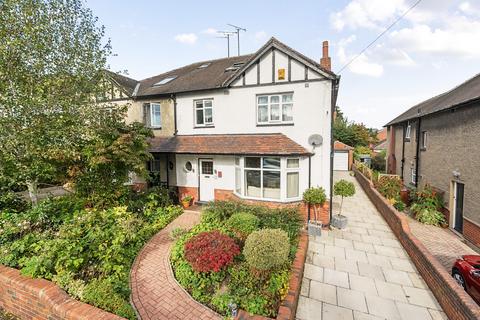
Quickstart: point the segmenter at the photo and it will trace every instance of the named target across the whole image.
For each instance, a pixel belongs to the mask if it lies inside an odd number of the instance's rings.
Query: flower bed
[[[23,275],[51,280],[70,294],[74,298],[129,319],[136,319],[135,313],[129,302],[130,291],[128,283],[131,265],[138,252],[147,240],[181,213],[182,209],[177,206],[172,206],[167,197],[160,196],[166,192],[154,190],[150,192],[126,194],[119,198],[115,206],[100,208],[89,208],[85,206],[85,201],[73,196],[45,200],[35,207],[17,212],[13,209],[0,211],[0,264],[19,269]]]
[[[231,308],[235,306],[250,313],[270,317],[276,317],[281,302],[289,290],[290,272],[297,248],[303,220],[298,210],[290,208],[286,209],[270,209],[263,207],[247,205],[239,202],[218,201],[207,205],[202,214],[201,222],[189,232],[178,237],[171,253],[171,262],[177,281],[190,293],[193,298],[223,315],[231,315]],[[191,248],[197,248],[196,259],[192,260]],[[204,261],[200,268],[196,263],[200,261]],[[211,252],[221,252],[215,256]]]

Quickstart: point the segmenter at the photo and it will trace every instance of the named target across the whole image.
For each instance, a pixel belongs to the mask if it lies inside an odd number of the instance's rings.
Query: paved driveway
[[[343,213],[349,218],[349,227],[345,230],[324,231],[321,237],[310,237],[308,252],[301,292],[296,317],[300,320],[361,320],[378,319],[425,320],[448,319],[395,236],[354,178],[346,172],[335,172],[334,180],[344,179],[354,182],[356,189],[356,196],[344,200]],[[334,215],[338,209],[339,199],[333,199]]]

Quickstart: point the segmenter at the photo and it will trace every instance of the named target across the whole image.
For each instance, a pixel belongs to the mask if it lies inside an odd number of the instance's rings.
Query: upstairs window
[[[194,104],[195,108],[195,126],[199,127],[212,126],[213,126],[213,100],[211,99],[205,99],[201,100],[195,100]]]
[[[159,103],[145,103],[144,106],[144,122],[147,127],[154,128],[161,128],[161,107]]]
[[[427,146],[427,132],[425,131],[422,132],[421,141],[421,149],[426,150]]]
[[[411,125],[409,121],[407,124],[405,135],[405,139],[407,140],[410,140],[411,136]]]
[[[288,94],[270,95],[263,95],[257,96],[257,124],[272,124],[293,123],[293,117],[292,113],[293,103],[293,93],[286,93]]]

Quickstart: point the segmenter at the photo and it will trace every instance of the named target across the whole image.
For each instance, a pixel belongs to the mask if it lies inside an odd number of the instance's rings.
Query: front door
[[[454,228],[457,232],[462,233],[463,233],[463,214],[464,192],[464,184],[457,182],[455,182],[455,187],[454,208],[455,212],[454,213]]]
[[[199,159],[200,165],[199,182],[200,196],[200,201],[210,201],[214,200],[214,177],[213,160],[209,159]]]

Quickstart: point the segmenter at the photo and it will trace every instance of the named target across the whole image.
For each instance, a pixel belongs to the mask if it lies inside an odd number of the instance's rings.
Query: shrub
[[[426,185],[423,190],[415,192],[413,199],[414,203],[411,207],[411,211],[415,213],[415,218],[419,221],[426,224],[438,226],[446,222],[443,214],[437,210],[443,206],[443,199],[439,195],[430,185]]]
[[[287,262],[290,249],[289,239],[287,234],[285,231],[278,229],[263,229],[254,232],[249,235],[246,241],[243,253],[247,262],[252,269],[262,271],[273,270],[283,265]]]
[[[231,216],[226,222],[227,226],[239,236],[239,238],[244,239],[251,233],[256,230],[257,230],[260,222],[260,219],[256,216],[250,213],[240,212],[241,213],[236,213]]]
[[[386,166],[386,151],[382,151],[374,156],[373,157],[371,161],[371,165],[373,170],[384,172],[385,172]]]
[[[326,196],[325,191],[322,187],[312,187],[308,189],[303,193],[303,199],[307,204],[316,205],[322,205],[324,204],[326,200]]]
[[[402,186],[402,183],[398,176],[394,176],[384,175],[385,176],[380,176],[377,183],[376,188],[385,198],[390,199],[395,199],[399,197]]]
[[[354,195],[355,193],[355,187],[353,183],[342,179],[338,181],[337,181],[334,186],[334,195],[342,196],[341,197],[341,202],[339,212],[340,216],[341,212],[344,197],[349,197]]]
[[[395,203],[393,205],[397,210],[401,212],[404,211],[406,206],[404,202],[399,198],[397,199],[395,199]]]
[[[7,191],[8,192],[0,192],[0,211],[21,212],[27,210],[29,206],[29,203],[24,199],[17,194],[16,193]]]
[[[154,187],[144,191],[130,191],[127,197],[126,203],[128,207],[128,211],[138,213],[142,213],[146,210],[153,210],[160,207],[164,207],[168,206],[173,205],[173,201],[171,199],[169,195],[169,189],[162,187]]]
[[[195,236],[186,242],[185,247],[185,257],[195,271],[202,272],[209,272],[211,271],[218,272],[223,268],[233,262],[234,257],[240,253],[240,249],[233,239],[227,235],[223,234],[215,230],[208,232],[203,232]]]
[[[172,240],[174,240],[179,239],[179,238],[184,236],[188,231],[185,229],[180,227],[176,227],[170,232],[170,236]]]

